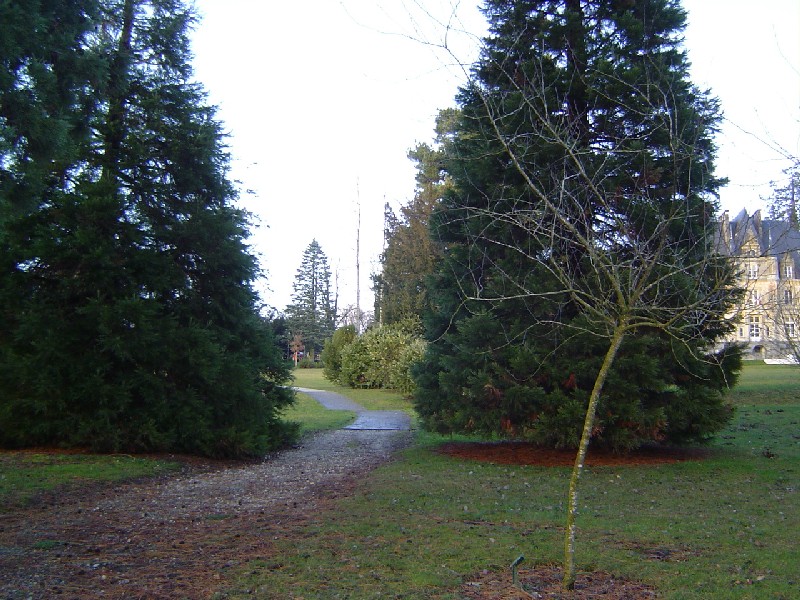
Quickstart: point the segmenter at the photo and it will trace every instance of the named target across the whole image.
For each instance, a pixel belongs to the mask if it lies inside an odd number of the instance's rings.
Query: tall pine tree
[[[373,278],[379,301],[379,316],[381,324],[392,324],[408,319],[420,320],[427,300],[424,280],[434,269],[437,256],[437,251],[429,234],[428,223],[431,214],[440,196],[443,183],[439,173],[430,173],[438,159],[436,150],[425,144],[419,144],[408,156],[418,164],[418,189],[410,203],[401,208],[401,216],[389,233],[386,247],[381,256],[381,272]]]
[[[293,288],[292,303],[286,309],[288,327],[292,334],[301,336],[306,352],[312,360],[323,349],[325,341],[333,335],[336,321],[336,308],[335,301],[331,296],[331,273],[327,257],[318,242],[314,239],[303,253],[301,264],[297,271]]]
[[[385,248],[381,256],[381,272],[373,277],[379,321],[384,324],[397,323],[406,320],[421,321],[424,310],[428,302],[426,279],[433,273],[440,258],[440,252],[430,235],[429,225],[430,217],[448,186],[441,146],[449,132],[448,128],[457,121],[458,111],[451,109],[441,110],[437,119],[436,142],[434,147],[420,142],[407,155],[416,164],[417,172],[416,179],[417,185],[414,197],[407,205],[401,207],[399,219],[392,213],[386,217]]]
[[[432,218],[432,229],[447,252],[430,290],[433,307],[428,316],[429,352],[418,374],[417,408],[426,426],[442,431],[464,431],[526,439],[577,449],[567,505],[564,587],[574,587],[574,540],[578,501],[577,487],[589,442],[625,451],[647,442],[702,440],[719,430],[731,417],[723,393],[734,380],[740,357],[736,348],[711,352],[716,341],[731,327],[724,317],[738,300],[731,263],[713,251],[716,218],[713,134],[720,116],[716,101],[690,84],[686,57],[680,45],[686,15],[676,0],[486,0],[485,8],[491,30],[470,81],[457,98],[464,117],[445,147],[447,171],[454,185]]]
[[[278,419],[279,410],[291,402],[291,394],[281,386],[290,376],[266,323],[259,317],[252,283],[260,271],[246,244],[248,216],[235,207],[236,192],[227,178],[228,158],[223,149],[223,133],[200,85],[192,81],[188,32],[195,16],[180,0],[87,0],[82,2],[38,4],[22,18],[5,3],[15,37],[39,41],[11,47],[4,59],[16,64],[15,81],[2,87],[1,235],[6,253],[0,293],[5,317],[1,337],[0,442],[6,445],[49,444],[88,446],[100,450],[174,450],[221,456],[256,455],[278,445],[288,432]],[[30,114],[7,109],[21,92],[38,100]],[[31,143],[44,126],[63,133],[37,141],[43,149]],[[64,8],[58,20],[51,5]]]
[[[461,120],[444,144],[446,170],[453,184],[432,219],[433,234],[446,252],[430,288],[432,307],[427,316],[430,354],[420,371],[417,407],[426,426],[443,432],[463,431],[528,439],[557,446],[578,447],[587,404],[610,339],[623,339],[602,395],[602,408],[592,430],[593,443],[625,451],[646,442],[702,440],[724,425],[731,414],[722,397],[738,361],[725,355],[725,370],[716,368],[722,357],[708,357],[708,350],[726,326],[721,320],[736,294],[725,290],[731,274],[728,265],[708,254],[716,219],[714,193],[721,182],[713,174],[713,136],[718,118],[716,102],[689,84],[687,60],[679,44],[685,15],[675,1],[657,0],[635,2],[490,0],[485,4],[491,32],[474,72],[474,81],[460,92]]]

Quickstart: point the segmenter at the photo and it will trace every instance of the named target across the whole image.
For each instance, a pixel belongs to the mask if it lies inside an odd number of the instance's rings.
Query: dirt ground
[[[269,560],[276,556],[275,541],[297,535],[309,518],[334,509],[336,500],[351,493],[365,473],[390,459],[411,441],[410,432],[337,430],[306,438],[300,446],[253,463],[230,463],[176,458],[184,463],[182,473],[121,485],[99,484],[42,497],[31,506],[0,514],[0,599],[7,600],[63,598],[78,599],[138,599],[209,598],[225,586],[229,571],[253,560]]]
[[[0,514],[0,598],[11,600],[34,598],[115,599],[209,598],[224,587],[229,571],[252,560],[275,560],[275,541],[296,535],[310,518],[334,510],[337,500],[353,492],[365,472],[386,461],[411,441],[408,432],[342,431],[317,436],[297,448],[260,462],[247,465],[186,460],[181,474],[121,485],[96,485],[41,498],[30,507]],[[656,597],[653,590],[637,582],[620,580],[607,573],[580,574],[574,592],[565,595],[560,588],[561,575],[557,567],[537,567],[518,571],[518,588],[507,573],[483,572],[467,578],[458,591],[459,597],[470,600],[540,598],[632,600]],[[573,456],[570,452],[545,451],[526,444],[446,444],[440,451],[463,458],[506,464],[572,465]],[[649,451],[626,457],[593,453],[587,464],[652,464],[701,458],[697,453]]]
[[[565,592],[561,590],[562,569],[554,566],[543,566],[532,569],[519,569],[517,585],[513,582],[511,573],[484,573],[461,586],[460,595],[462,599],[477,600],[528,600],[533,599],[560,600],[645,600],[657,597],[655,590],[639,582],[619,579],[608,573],[596,572],[577,575],[575,589],[571,592]]]

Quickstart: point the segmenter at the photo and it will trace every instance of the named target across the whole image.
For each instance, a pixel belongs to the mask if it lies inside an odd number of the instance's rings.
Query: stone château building
[[[800,233],[783,220],[763,219],[759,210],[749,216],[746,210],[742,210],[733,220],[726,211],[720,219],[718,246],[720,252],[733,257],[739,269],[740,285],[746,290],[745,297],[733,316],[737,323],[736,328],[726,341],[745,345],[744,357],[754,359],[786,358],[797,350],[800,340]]]

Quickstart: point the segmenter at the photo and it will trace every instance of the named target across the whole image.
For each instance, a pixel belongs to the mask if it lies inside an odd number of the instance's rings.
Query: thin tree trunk
[[[125,106],[129,92],[128,87],[128,82],[131,57],[133,29],[137,0],[125,0],[123,8],[123,17],[117,50],[110,67],[109,80],[109,104],[104,143],[104,175],[108,180],[112,180],[117,176],[116,172],[124,136],[125,116]]]
[[[566,590],[573,590],[575,585],[575,548],[576,520],[578,512],[578,485],[584,465],[594,423],[597,407],[606,378],[616,356],[625,334],[625,327],[620,325],[615,330],[590,396],[585,418],[583,430],[571,476],[568,497],[568,511],[565,540],[564,569],[562,587]]]

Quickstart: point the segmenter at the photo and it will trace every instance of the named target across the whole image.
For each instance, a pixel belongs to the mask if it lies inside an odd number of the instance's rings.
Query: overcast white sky
[[[431,141],[436,111],[451,105],[463,73],[457,62],[468,64],[475,56],[484,23],[474,0],[312,0],[267,3],[261,0],[194,0],[203,19],[194,34],[195,74],[207,89],[229,134],[234,177],[242,182],[243,205],[261,221],[251,240],[269,277],[259,288],[265,302],[283,311],[290,301],[295,274],[305,248],[316,237],[338,275],[340,306],[355,304],[357,205],[361,205],[361,309],[372,309],[369,275],[382,248],[383,206],[388,201],[395,209],[413,196],[415,170],[405,154],[419,141]],[[725,0],[683,0],[689,15],[686,37],[694,82],[718,95],[727,118],[719,142],[718,173],[731,179],[721,194],[722,207],[734,213],[761,208],[771,180],[779,179],[788,164],[776,147],[800,156],[800,2],[793,0]],[[436,49],[445,40],[456,58]]]

